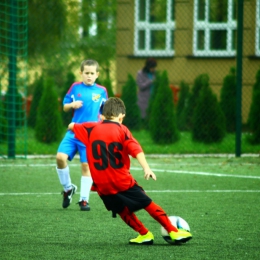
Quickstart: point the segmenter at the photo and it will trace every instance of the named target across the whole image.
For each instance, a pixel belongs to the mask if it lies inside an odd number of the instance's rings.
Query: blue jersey
[[[82,82],[75,82],[70,88],[65,96],[63,101],[63,105],[70,103],[74,101],[83,101],[83,105],[80,109],[75,109],[73,115],[72,122],[76,123],[91,122],[96,122],[100,120],[100,112],[99,112],[101,104],[108,99],[107,91],[106,88],[95,83],[92,86],[86,85]]]

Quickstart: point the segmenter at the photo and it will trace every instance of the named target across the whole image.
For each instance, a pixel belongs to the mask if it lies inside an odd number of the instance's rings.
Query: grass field
[[[139,131],[132,131],[133,135],[140,143],[144,149],[146,154],[220,154],[235,154],[236,148],[236,144],[235,142],[236,138],[235,134],[227,134],[224,139],[221,143],[214,143],[208,144],[196,142],[193,141],[191,133],[187,132],[180,132],[180,140],[175,143],[169,144],[156,144],[152,139],[149,132],[144,130]],[[56,154],[61,138],[56,142],[50,143],[40,143],[35,137],[34,129],[28,128],[27,135],[22,134],[21,131],[17,131],[16,142],[16,154],[18,158],[26,158],[25,154],[32,155],[49,155]],[[244,132],[241,137],[241,154],[260,154],[260,144],[254,145],[248,143],[247,139],[249,134]],[[8,153],[8,142],[0,143],[0,157],[7,157]]]
[[[0,227],[0,259],[6,260],[13,259],[78,259],[101,260],[129,260],[140,259],[144,260],[161,259],[203,260],[226,259],[243,260],[260,259],[260,220],[259,216],[260,194],[260,157],[222,158],[147,157],[150,164],[157,176],[157,181],[143,179],[143,172],[133,158],[131,171],[133,175],[155,202],[162,206],[169,215],[179,215],[189,223],[193,237],[188,243],[180,246],[173,246],[166,243],[160,235],[160,225],[144,211],[136,212],[138,216],[155,236],[154,246],[134,246],[128,244],[128,240],[137,235],[134,231],[124,224],[120,217],[113,219],[110,212],[106,210],[96,193],[91,193],[90,205],[91,212],[81,212],[76,204],[79,198],[79,192],[74,196],[71,206],[67,209],[62,209],[61,204],[62,197],[60,193],[61,189],[55,169],[55,159],[48,159],[0,160]],[[80,176],[80,167],[78,159],[74,159],[70,164],[72,181],[79,186]]]

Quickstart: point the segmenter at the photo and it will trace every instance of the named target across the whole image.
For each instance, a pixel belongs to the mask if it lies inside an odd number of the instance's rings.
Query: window
[[[255,49],[256,53],[256,56],[260,56],[260,0],[257,0],[256,3],[256,45]]]
[[[237,18],[237,0],[194,0],[194,23],[193,46],[193,52],[195,56],[235,56],[236,52]]]
[[[135,0],[135,19],[134,52],[135,56],[174,56],[174,31],[175,27],[174,8],[174,0]]]

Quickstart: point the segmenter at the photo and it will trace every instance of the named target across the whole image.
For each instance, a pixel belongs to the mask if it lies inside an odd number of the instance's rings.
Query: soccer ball
[[[182,218],[178,216],[171,216],[167,217],[169,218],[173,226],[177,227],[176,228],[185,230],[189,232],[190,232],[190,228],[188,223]],[[171,240],[171,239],[168,233],[165,229],[165,228],[161,226],[161,234],[163,238],[167,243],[171,244],[175,244],[175,242]]]

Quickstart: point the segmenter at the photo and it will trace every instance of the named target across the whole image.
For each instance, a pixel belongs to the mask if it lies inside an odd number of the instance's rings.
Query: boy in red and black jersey
[[[144,178],[148,180],[150,177],[156,181],[156,176],[149,167],[142,149],[139,143],[132,135],[128,128],[122,124],[125,113],[125,106],[122,100],[118,98],[110,98],[103,104],[102,115],[103,121],[96,123],[83,123],[81,124],[71,123],[68,128],[75,133],[75,137],[85,144],[87,148],[87,153],[90,170],[97,192],[103,201],[107,209],[113,212],[113,215],[118,214],[126,224],[140,234],[137,237],[129,241],[130,244],[152,244],[154,239],[153,235],[143,224],[134,213],[136,210],[144,209],[167,230],[172,240],[178,242],[185,242],[193,237],[189,232],[183,230],[179,230],[172,225],[164,210],[158,205],[151,200],[151,199],[137,183],[130,172],[130,162],[129,155],[137,159],[144,171]]]

